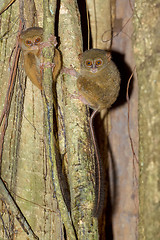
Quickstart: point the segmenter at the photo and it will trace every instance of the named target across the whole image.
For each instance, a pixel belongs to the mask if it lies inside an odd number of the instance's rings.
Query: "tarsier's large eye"
[[[95,66],[97,67],[102,65],[103,63],[102,59],[97,59],[95,62]]]
[[[87,60],[86,59],[85,64],[87,67],[91,67],[92,65],[92,61],[91,60]]]
[[[32,45],[32,42],[30,40],[26,40],[25,43],[28,45]]]
[[[35,44],[37,44],[41,41],[41,37],[40,39],[39,37],[35,39]]]

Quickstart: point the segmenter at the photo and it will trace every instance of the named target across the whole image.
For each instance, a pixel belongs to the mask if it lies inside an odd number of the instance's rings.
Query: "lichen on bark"
[[[139,88],[139,150],[140,170],[139,193],[140,202],[139,213],[139,239],[145,239],[149,240],[154,238],[156,240],[160,239],[159,229],[160,209],[159,211],[160,191],[159,183],[160,169],[160,163],[159,159],[160,153],[160,134],[159,136],[160,128],[160,123],[159,119],[160,115],[160,86],[159,81],[160,77],[159,68],[160,57],[158,40],[160,37],[160,32],[158,27],[160,23],[160,12],[159,1],[148,1],[135,1],[134,25],[135,29],[134,36],[134,49]]]

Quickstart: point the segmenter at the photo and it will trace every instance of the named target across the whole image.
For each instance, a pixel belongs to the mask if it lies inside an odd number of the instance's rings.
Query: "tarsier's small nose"
[[[92,73],[96,73],[98,69],[96,68],[98,67],[93,67],[95,66],[91,67],[91,71]]]
[[[91,68],[91,72],[94,73],[96,73],[98,69],[97,68],[96,64],[93,64]]]

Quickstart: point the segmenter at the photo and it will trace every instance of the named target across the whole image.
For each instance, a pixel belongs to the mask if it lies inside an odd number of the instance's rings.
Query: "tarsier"
[[[116,99],[119,93],[120,85],[120,75],[118,70],[116,66],[111,59],[110,53],[103,50],[97,49],[86,50],[82,55],[81,60],[81,71],[79,76],[77,80],[77,85],[79,93],[80,98],[82,102],[88,105],[93,109],[96,110],[109,109]]]
[[[103,50],[97,49],[86,50],[80,57],[81,61],[81,69],[80,74],[78,74],[77,82],[77,86],[79,94],[79,98],[83,103],[87,105],[94,110],[91,116],[90,121],[90,127],[96,155],[97,161],[98,181],[99,181],[98,185],[98,189],[97,206],[95,212],[96,216],[99,206],[100,202],[100,193],[101,189],[100,176],[100,165],[98,153],[93,126],[93,119],[97,112],[105,109],[109,109],[116,100],[119,93],[120,87],[120,75],[118,70],[116,66],[111,59],[110,53]]]
[[[31,27],[33,28],[29,28],[21,33],[19,40],[19,44],[22,50],[24,59],[24,67],[26,74],[35,86],[37,86],[41,91],[42,89],[42,73],[43,67],[45,67],[43,64],[43,60],[42,51],[43,47],[47,46],[51,46],[51,40],[50,40],[46,43],[43,42],[43,28],[37,27]],[[59,52],[56,48],[55,50],[54,63],[53,76],[54,80],[56,78],[60,70],[61,66],[61,57]],[[54,37],[54,43],[52,44],[56,45],[56,41]]]

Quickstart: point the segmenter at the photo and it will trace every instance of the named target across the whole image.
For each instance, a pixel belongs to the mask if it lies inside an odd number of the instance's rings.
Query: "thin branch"
[[[4,4],[1,0],[1,4],[2,4],[0,7],[0,16],[6,9],[7,11],[8,7],[12,5],[12,3],[16,0],[7,0],[3,1],[5,2]]]
[[[130,82],[134,74],[134,72],[136,68],[136,66],[135,66],[129,79],[127,84],[127,88],[126,97],[128,108],[128,131],[130,142],[133,155],[133,156],[136,160],[137,163],[139,163],[139,162],[136,155],[134,148],[133,140],[132,139],[130,129],[130,105],[129,94],[129,90]]]
[[[17,204],[11,195],[9,191],[4,183],[4,182],[1,177],[0,180],[0,199],[8,205],[10,210],[12,213],[16,218],[19,222],[23,229],[27,234],[30,239],[39,239],[35,234],[31,228],[31,227],[25,217]]]

